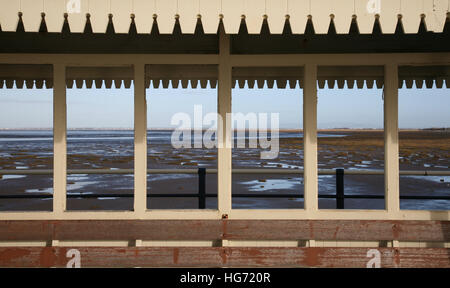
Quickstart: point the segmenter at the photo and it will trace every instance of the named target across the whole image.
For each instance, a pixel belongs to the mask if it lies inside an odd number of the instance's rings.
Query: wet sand
[[[337,136],[318,139],[318,157],[319,169],[325,168],[329,169],[341,167],[348,169],[383,169],[384,150],[383,131],[371,130],[342,130],[323,130],[319,133]],[[450,130],[409,130],[400,132],[400,170],[448,170],[450,165]],[[84,147],[74,142],[68,149],[68,169],[104,168],[127,169],[133,168],[133,148],[132,141],[122,141],[118,143],[99,143],[94,146]],[[52,210],[52,180],[50,176],[19,176],[13,177],[4,175],[0,181],[0,194],[49,194],[49,199],[0,199],[0,210],[5,211],[38,210]],[[217,168],[217,149],[174,149],[169,145],[156,145],[150,140],[148,146],[148,168],[193,168],[198,167]],[[260,160],[260,149],[233,149],[233,168],[303,168],[303,138],[298,137],[280,139],[280,153],[278,158],[273,160]],[[303,194],[303,180],[301,175],[233,175],[233,194],[236,196],[242,193],[273,194],[279,193],[297,195]],[[68,175],[68,193],[112,193],[133,194],[133,175]],[[1,145],[0,169],[52,169],[51,149],[33,148],[19,145],[6,148]],[[197,175],[149,175],[148,193],[168,194],[173,193],[195,194],[198,190]],[[448,177],[431,178],[402,176],[400,182],[401,195],[450,195],[450,182]],[[69,210],[131,210],[133,206],[133,198],[103,198],[97,199],[68,198],[67,205]],[[270,209],[283,208],[288,209],[303,208],[303,199],[293,197],[280,199],[272,198],[247,198],[233,197],[233,209]],[[345,194],[361,194],[384,195],[384,176],[360,176],[346,175],[345,180]],[[198,205],[198,198],[155,198],[149,197],[147,204],[150,209],[196,209]],[[401,200],[402,209],[449,209],[450,201],[422,201]],[[384,209],[384,200],[363,200],[345,199],[346,209]],[[335,194],[335,177],[331,176],[319,176],[319,194]],[[207,174],[207,194],[217,194],[217,175]],[[319,209],[335,208],[335,199],[319,199]],[[207,201],[207,209],[217,209],[217,198],[211,196]]]

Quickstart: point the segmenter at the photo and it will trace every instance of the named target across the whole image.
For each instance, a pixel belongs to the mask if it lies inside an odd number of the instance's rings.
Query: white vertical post
[[[54,148],[53,171],[53,213],[60,215],[66,210],[66,194],[67,160],[67,143],[66,145],[67,131],[66,80],[66,67],[62,64],[54,64],[53,67],[53,140]]]
[[[389,64],[385,66],[384,83],[384,130],[385,152],[384,158],[385,160],[385,207],[388,212],[397,212],[400,208],[399,185],[399,158],[398,123],[398,68],[397,64]]]
[[[145,212],[147,208],[147,107],[146,98],[145,75],[145,65],[140,63],[134,65],[134,210],[136,214],[142,216]]]
[[[232,132],[231,123],[227,119],[227,114],[231,116],[232,92],[232,67],[230,64],[230,40],[229,36],[225,34],[223,27],[221,25],[219,35],[220,39],[219,52],[218,83],[218,115],[219,119],[218,124],[218,187],[218,209],[222,215],[227,214],[231,211],[232,203],[231,191],[232,179],[232,161],[231,138]]]
[[[304,157],[304,208],[308,211],[313,212],[318,210],[318,190],[317,145],[317,65],[313,64],[306,64],[304,68],[303,106]]]

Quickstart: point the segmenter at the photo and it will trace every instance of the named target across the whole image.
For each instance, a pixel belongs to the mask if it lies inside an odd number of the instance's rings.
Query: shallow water
[[[68,169],[106,168],[113,169],[132,169],[134,158],[133,131],[105,130],[69,130],[67,143],[68,151]],[[0,169],[52,169],[52,158],[53,145],[52,131],[21,131],[1,130],[0,135]],[[173,149],[170,144],[171,131],[148,131],[148,168],[193,168],[200,167],[217,168],[217,149]],[[280,145],[280,152],[278,158],[271,160],[259,159],[260,149],[233,149],[233,168],[260,168],[303,169],[303,153],[298,144]],[[297,176],[257,175],[239,176],[233,175],[233,193],[271,193],[296,194],[303,193],[303,178]],[[132,193],[134,185],[134,175],[93,175],[82,174],[67,176],[67,194],[118,193]],[[318,168],[330,169],[341,167],[354,170],[383,169],[383,150],[376,150],[364,156],[326,148],[318,153]],[[401,176],[400,181],[402,195],[450,195],[450,176]],[[5,194],[37,193],[53,194],[51,176],[3,175],[0,179],[0,193]],[[197,193],[197,175],[149,174],[148,179],[149,193]],[[384,194],[384,177],[369,177],[345,176],[345,194]],[[233,208],[269,208],[302,207],[303,198],[278,200],[268,199],[249,199],[235,198],[233,202]],[[429,153],[426,158],[416,158],[408,163],[408,169],[417,170],[448,170],[449,160],[434,153]],[[450,201],[435,200],[419,201],[401,200],[401,209],[450,209]],[[334,175],[320,175],[318,179],[319,183],[319,194],[335,194],[336,181]],[[346,207],[353,209],[364,208],[383,209],[384,201],[366,201],[346,200]],[[217,193],[217,182],[214,175],[207,174],[207,193]],[[280,139],[298,139],[302,133],[280,132]],[[326,208],[334,203],[332,199],[319,199],[319,208]],[[120,200],[112,197],[101,197],[97,200],[104,204],[110,200]],[[322,134],[318,137],[345,137],[345,134]],[[0,199],[0,210],[11,206]],[[400,157],[404,159],[418,157],[419,153],[413,153],[408,157]],[[215,199],[208,199],[208,203],[218,201]],[[181,199],[171,199],[171,201],[185,201]],[[193,200],[193,208],[198,204]],[[430,157],[437,161],[431,162]]]

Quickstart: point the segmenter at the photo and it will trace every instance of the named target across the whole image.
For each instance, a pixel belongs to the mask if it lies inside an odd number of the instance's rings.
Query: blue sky
[[[133,128],[133,89],[68,89],[68,128]],[[318,89],[318,128],[383,128],[383,110],[382,89]],[[52,89],[0,89],[0,128],[52,128]],[[400,89],[399,94],[399,128],[450,127],[450,89]],[[302,128],[302,89],[249,89],[233,89],[233,112],[253,112],[280,113],[280,128]],[[148,128],[157,128],[170,127],[170,119],[174,113],[184,112],[192,115],[196,104],[202,105],[204,114],[216,111],[217,101],[217,90],[213,89],[147,89],[148,113]]]

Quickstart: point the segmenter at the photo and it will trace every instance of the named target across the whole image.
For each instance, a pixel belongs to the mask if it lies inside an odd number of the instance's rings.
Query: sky
[[[68,121],[68,128],[133,128],[133,89],[67,89]],[[383,128],[383,105],[381,89],[318,89],[318,128]],[[1,88],[0,93],[0,128],[52,128],[52,89],[11,89]],[[232,109],[234,113],[240,112],[245,114],[251,112],[279,113],[280,128],[291,129],[302,128],[302,90],[298,88],[294,89],[246,89],[233,89]],[[410,128],[450,127],[450,89],[399,89],[399,128]],[[217,89],[212,89],[147,89],[148,128],[175,128],[177,125],[171,125],[171,117],[178,112],[183,112],[193,116],[194,105],[202,105],[203,114],[216,111],[217,103]]]

